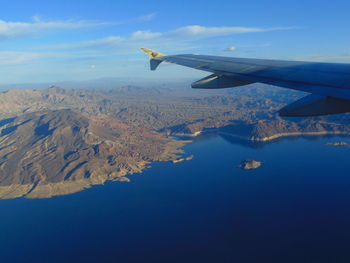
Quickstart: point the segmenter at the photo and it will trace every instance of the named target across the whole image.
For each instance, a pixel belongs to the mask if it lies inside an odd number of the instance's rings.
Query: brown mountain
[[[154,161],[172,161],[178,158],[177,153],[183,153],[180,149],[185,142],[176,140],[169,135],[195,135],[206,129],[220,129],[220,132],[249,140],[265,141],[281,136],[308,134],[350,134],[349,114],[328,117],[286,120],[277,117],[276,111],[288,103],[297,99],[300,94],[271,87],[254,85],[243,89],[211,90],[197,91],[181,87],[159,88],[127,86],[110,89],[95,89],[83,90],[54,87],[42,90],[12,90],[0,93],[0,198],[10,198],[24,196],[29,198],[46,197],[76,192],[95,184],[100,184],[108,180],[127,181],[126,175],[141,171]]]
[[[67,109],[60,110],[29,113],[16,118],[2,120],[0,124],[0,198],[11,198],[21,196],[32,197],[46,197],[79,191],[94,184],[100,184],[108,180],[126,180],[125,175],[141,171],[149,163],[153,161],[164,161],[177,159],[178,148],[182,146],[184,142],[178,142],[165,138],[159,134],[134,127],[130,127],[107,118],[89,118],[78,112]]]
[[[335,121],[330,120],[332,119],[322,118],[317,120],[311,119],[294,120],[292,121],[278,118],[273,120],[263,120],[252,123],[238,122],[233,125],[228,125],[220,128],[220,133],[223,134],[251,141],[269,141],[280,137],[306,135],[324,135],[328,134],[339,135],[350,135],[350,125],[348,125],[349,121],[346,119]]]

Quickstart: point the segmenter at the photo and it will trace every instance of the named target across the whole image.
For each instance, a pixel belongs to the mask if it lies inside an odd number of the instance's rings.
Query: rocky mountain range
[[[0,143],[0,198],[12,198],[22,196],[32,198],[45,197],[76,192],[95,184],[101,184],[108,180],[127,181],[126,175],[142,171],[150,163],[156,161],[171,161],[177,158],[176,154],[182,152],[177,149],[183,146],[184,142],[172,140],[154,132],[135,127],[131,127],[106,118],[95,118],[87,117],[79,112],[67,109],[48,110],[24,114],[16,118],[4,119],[1,124]]]
[[[349,115],[300,119],[280,119],[275,112],[284,105],[300,97],[302,94],[267,86],[253,86],[242,89],[231,89],[216,91],[200,91],[179,87],[164,88],[129,86],[124,86],[111,89],[64,89],[56,86],[40,90],[11,90],[0,93],[0,198],[13,198],[23,196],[29,198],[43,198],[77,192],[96,184],[101,184],[108,180],[128,181],[127,175],[140,172],[156,161],[171,161],[175,163],[179,159],[184,159],[181,147],[188,142],[175,139],[175,135],[193,136],[205,131],[214,129],[224,134],[249,140],[264,141],[282,136],[306,134],[350,134]]]

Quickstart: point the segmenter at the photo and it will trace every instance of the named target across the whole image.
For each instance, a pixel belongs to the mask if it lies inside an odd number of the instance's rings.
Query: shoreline
[[[271,141],[275,139],[286,137],[308,136],[332,135],[340,135],[349,136],[350,134],[346,132],[331,132],[327,131],[315,132],[299,132],[279,133],[270,136],[264,137],[258,138],[260,137],[250,137],[238,135],[232,133],[224,132],[219,131],[219,134],[221,134],[249,141],[254,142],[264,142]]]

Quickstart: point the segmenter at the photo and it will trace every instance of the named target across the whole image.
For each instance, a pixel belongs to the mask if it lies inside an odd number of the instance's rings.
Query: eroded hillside
[[[65,109],[61,110],[45,111],[25,114],[17,118],[6,119],[1,122],[0,153],[0,198],[10,198],[24,195],[28,197],[44,197],[75,192],[95,184],[100,184],[108,180],[126,180],[125,175],[142,171],[148,163],[155,161],[165,161],[177,159],[176,153],[181,153],[177,149],[182,146],[183,142],[175,141],[162,136],[154,132],[121,124],[106,117],[89,118],[76,111]]]
[[[283,119],[278,117],[277,111],[286,104],[299,98],[302,94],[266,86],[254,85],[243,89],[230,89],[217,91],[207,90],[193,90],[185,88],[146,88],[129,86],[105,90],[92,89],[88,90],[65,89],[54,87],[42,90],[12,90],[0,93],[0,198],[11,198],[23,196],[30,198],[47,197],[76,192],[96,184],[101,184],[108,180],[128,181],[127,175],[140,172],[155,161],[172,161],[180,157],[181,148],[186,142],[177,140],[171,135],[195,135],[207,129],[219,129],[223,133],[248,140],[266,141],[281,136],[309,134],[350,134],[348,114],[334,116],[302,119]]]

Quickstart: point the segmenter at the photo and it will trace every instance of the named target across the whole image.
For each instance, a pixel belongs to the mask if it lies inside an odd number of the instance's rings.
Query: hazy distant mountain
[[[163,81],[155,81],[151,78],[147,79],[143,78],[102,78],[93,80],[83,81],[64,81],[45,83],[28,83],[8,84],[4,84],[0,85],[0,91],[10,90],[14,89],[25,90],[32,90],[34,89],[39,90],[44,89],[51,86],[59,86],[66,89],[109,89],[121,87],[129,85],[147,87],[147,88],[152,87],[162,88],[163,87],[169,88],[170,87],[184,87],[188,88],[190,83],[195,80],[190,79],[172,80],[168,77]]]

